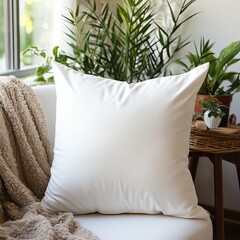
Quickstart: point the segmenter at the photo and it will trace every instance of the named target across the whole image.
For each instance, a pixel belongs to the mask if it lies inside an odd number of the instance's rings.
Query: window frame
[[[0,76],[7,76],[14,75],[16,77],[21,78],[35,74],[37,67],[28,67],[30,68],[21,69],[11,70],[7,70],[4,72],[0,73]]]
[[[4,33],[5,39],[5,55],[6,69],[19,69],[20,67],[20,59],[18,55],[19,51],[19,23],[18,25],[19,19],[19,0],[4,0],[4,25],[5,35]]]
[[[0,73],[0,76],[7,75],[14,75],[17,77],[24,77],[28,75],[34,74],[36,70],[36,67],[30,67],[22,69],[20,69],[20,41],[19,18],[19,0],[3,0],[4,10],[4,32],[5,32],[4,36],[5,58],[5,68],[6,68],[4,72]]]

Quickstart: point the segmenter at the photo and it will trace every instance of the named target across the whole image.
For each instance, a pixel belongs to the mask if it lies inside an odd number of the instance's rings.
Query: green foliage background
[[[66,54],[69,61],[63,63],[76,70],[80,70],[86,73],[110,78],[122,81],[132,82],[145,80],[169,74],[167,67],[171,62],[174,56],[178,52],[189,43],[188,38],[185,38],[181,32],[182,25],[198,13],[188,13],[187,10],[196,0],[185,0],[179,5],[179,9],[175,10],[169,1],[165,0],[154,7],[151,0],[124,0],[117,4],[113,12],[107,2],[99,11],[96,0],[83,0],[82,5],[78,5],[75,11],[69,9],[69,14],[63,16],[66,22],[68,29],[66,41],[73,50],[73,54]],[[163,6],[167,9],[164,12],[169,24],[161,23],[157,23],[157,11],[160,11]]]

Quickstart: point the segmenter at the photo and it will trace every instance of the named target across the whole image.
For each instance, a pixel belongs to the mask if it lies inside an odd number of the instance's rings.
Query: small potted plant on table
[[[209,97],[211,98],[203,98],[198,101],[198,103],[202,108],[204,110],[204,114],[203,116],[205,123],[209,129],[218,127],[220,123],[222,118],[225,114],[221,109],[222,105],[221,104],[217,98],[213,96]]]

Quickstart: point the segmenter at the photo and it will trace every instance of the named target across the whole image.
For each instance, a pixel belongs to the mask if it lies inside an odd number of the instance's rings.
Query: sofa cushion
[[[210,219],[206,220],[177,218],[161,215],[131,214],[110,215],[94,214],[88,214],[86,215],[79,215],[75,216],[75,220],[82,226],[90,230],[97,235],[100,239],[107,240],[176,240],[212,240],[212,224]]]
[[[133,213],[163,214],[189,218],[208,218],[208,214],[197,204],[197,199],[194,187],[188,167],[188,157],[189,137],[194,104],[197,92],[201,85],[208,69],[208,64],[203,65],[187,73],[176,76],[162,77],[133,84],[102,78],[81,73],[54,62],[54,69],[57,97],[57,108],[56,129],[53,165],[51,171],[51,178],[41,205],[49,211],[68,211],[81,214],[96,212],[111,214],[128,212]]]
[[[55,85],[53,84],[49,85],[45,85],[33,86],[32,88],[35,93],[41,102],[45,116],[47,124],[48,131],[51,144],[54,145],[55,131],[56,111],[56,92]]]

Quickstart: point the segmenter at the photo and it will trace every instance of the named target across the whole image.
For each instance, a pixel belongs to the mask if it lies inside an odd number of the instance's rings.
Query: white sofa
[[[83,226],[90,230],[103,240],[208,240],[212,239],[212,222],[209,220],[187,219],[173,217],[161,215],[131,214],[109,215],[96,214],[80,215],[75,216],[75,219]],[[51,142],[54,143],[55,119],[56,97],[54,85],[50,85],[46,86],[32,87],[42,103],[46,117]]]

